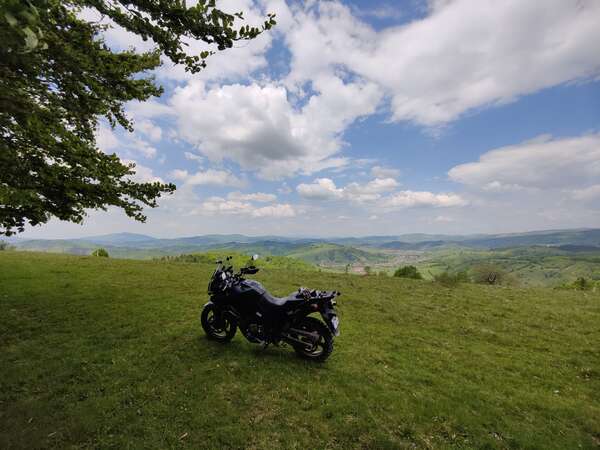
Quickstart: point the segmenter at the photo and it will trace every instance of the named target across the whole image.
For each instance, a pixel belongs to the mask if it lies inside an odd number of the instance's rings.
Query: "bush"
[[[588,290],[592,288],[592,283],[590,283],[590,281],[583,277],[578,277],[572,284],[572,288],[576,290]]]
[[[500,285],[513,284],[512,279],[508,273],[501,267],[491,264],[482,264],[471,268],[470,272],[471,272],[472,281],[479,284]]]
[[[394,277],[406,278],[413,279],[423,279],[423,277],[416,267],[412,265],[408,265],[398,268],[394,273]]]
[[[583,277],[579,277],[574,281],[569,283],[565,283],[559,286],[555,287],[555,289],[561,289],[574,290],[585,291],[589,290],[596,291],[600,286],[597,281],[591,280]]]
[[[103,248],[98,248],[100,249],[96,249],[91,255],[91,256],[102,257],[109,257],[109,255],[107,251]]]
[[[372,271],[372,268],[369,266],[364,266],[364,269],[363,269],[366,275],[371,275]]]
[[[469,278],[466,271],[462,271],[453,273],[446,271],[439,274],[435,274],[433,278],[435,282],[447,287],[451,287],[455,286],[460,283],[468,282]]]
[[[4,242],[5,241],[0,241],[0,251],[8,250],[8,247],[9,249],[8,243]]]

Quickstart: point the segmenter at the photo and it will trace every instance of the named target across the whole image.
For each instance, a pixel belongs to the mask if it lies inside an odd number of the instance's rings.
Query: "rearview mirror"
[[[258,254],[254,254],[251,259],[254,261],[258,259],[259,257],[259,255]]]

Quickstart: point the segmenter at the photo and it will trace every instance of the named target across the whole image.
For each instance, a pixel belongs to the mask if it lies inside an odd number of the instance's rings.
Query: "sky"
[[[129,103],[126,108],[135,125],[134,134],[100,122],[97,133],[99,149],[136,163],[136,180],[174,182],[178,191],[160,200],[158,209],[145,210],[149,219],[143,224],[132,221],[121,210],[90,211],[83,226],[55,220],[27,230],[21,238],[65,238],[131,231],[164,238],[214,233],[324,237],[333,236],[395,235],[415,232],[456,234],[513,232],[546,229],[600,227],[600,2],[596,0],[449,0],[359,1],[225,0],[216,4],[229,12],[244,11],[245,23],[259,25],[268,13],[276,13],[277,27],[255,39],[209,57],[205,71],[192,75],[166,61],[155,71],[156,81],[166,89],[162,96],[143,103]],[[153,47],[114,25],[104,36],[110,48],[147,50]],[[207,49],[206,44],[189,41],[190,54]],[[83,11],[83,16],[94,18],[93,12]]]

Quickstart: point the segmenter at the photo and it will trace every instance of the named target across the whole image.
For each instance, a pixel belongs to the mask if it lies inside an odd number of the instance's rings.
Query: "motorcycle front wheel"
[[[319,337],[318,338],[314,345],[305,345],[297,344],[293,346],[297,354],[303,358],[319,362],[323,362],[329,357],[333,350],[333,335],[327,326],[321,321],[313,317],[305,317],[295,328],[312,333],[317,333]]]
[[[237,321],[230,314],[219,314],[213,303],[207,303],[204,307],[201,314],[201,324],[208,338],[223,343],[231,341],[235,334],[237,329]]]

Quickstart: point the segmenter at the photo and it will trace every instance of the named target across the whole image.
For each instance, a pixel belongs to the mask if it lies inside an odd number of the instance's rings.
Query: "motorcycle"
[[[299,356],[307,359],[322,362],[332,354],[334,337],[339,335],[339,321],[335,306],[335,298],[342,293],[335,291],[320,291],[301,288],[286,297],[280,298],[272,296],[260,283],[244,276],[255,274],[260,270],[252,263],[258,259],[258,255],[254,255],[249,262],[236,273],[230,263],[232,257],[227,257],[224,264],[220,259],[208,285],[209,302],[204,305],[201,315],[201,324],[208,338],[224,343],[232,340],[238,328],[249,342],[259,344],[266,348],[270,343],[279,346],[287,344],[291,345]],[[319,312],[322,320],[310,315]]]

